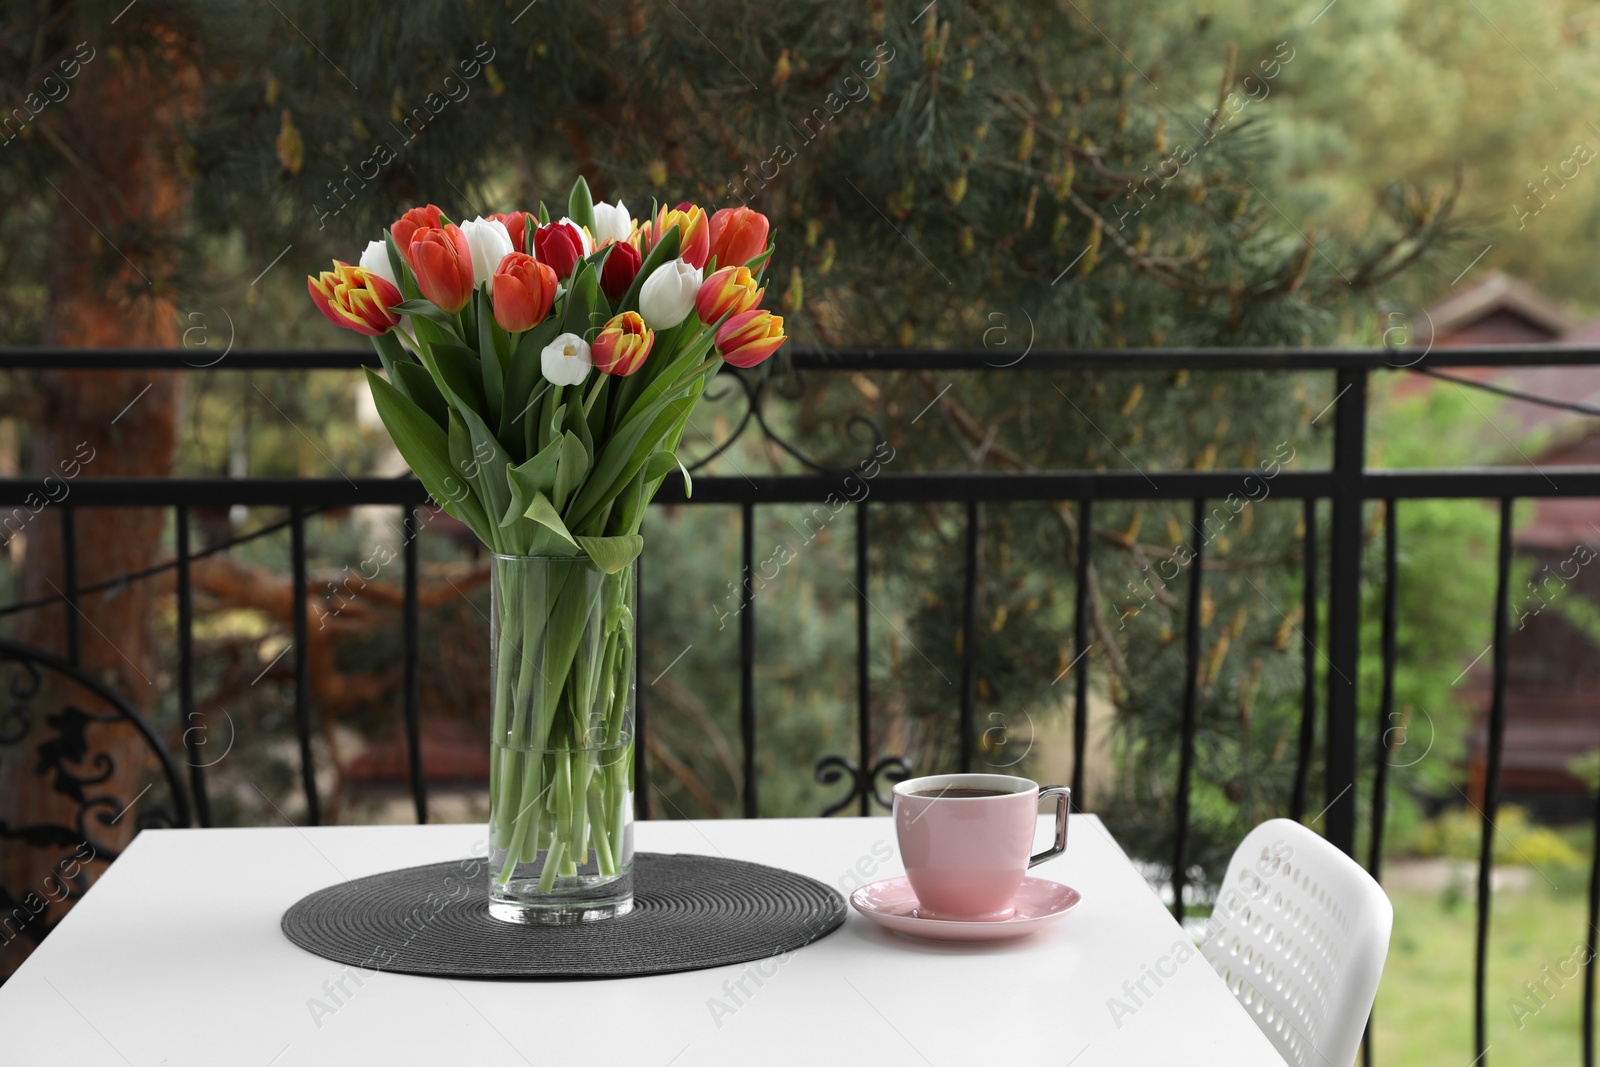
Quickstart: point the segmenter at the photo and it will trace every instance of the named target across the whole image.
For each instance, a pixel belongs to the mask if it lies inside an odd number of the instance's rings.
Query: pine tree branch
[[[1101,229],[1124,254],[1132,265],[1141,272],[1168,287],[1185,291],[1209,295],[1233,296],[1236,292],[1235,286],[1207,283],[1201,283],[1170,272],[1157,259],[1140,253],[1092,207],[1074,192],[1068,192],[1068,200],[1084,217],[1097,224]]]

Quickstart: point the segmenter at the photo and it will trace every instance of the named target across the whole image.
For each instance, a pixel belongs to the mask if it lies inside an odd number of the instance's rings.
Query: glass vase
[[[633,755],[635,624],[635,569],[606,574],[585,558],[493,556],[491,567],[493,705],[490,775],[490,914],[507,922],[563,924],[603,920],[629,913],[633,904]]]

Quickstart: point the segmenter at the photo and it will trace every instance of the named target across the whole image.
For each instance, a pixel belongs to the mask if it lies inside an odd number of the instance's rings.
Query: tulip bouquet
[[[491,785],[491,912],[509,921],[577,921],[624,913],[631,907],[632,718],[634,658],[633,563],[644,546],[639,530],[646,506],[678,461],[679,440],[706,384],[724,362],[751,368],[771,356],[784,341],[782,319],[758,308],[771,247],[767,218],[743,206],[707,214],[691,204],[660,208],[638,224],[621,202],[596,204],[580,178],[558,222],[543,207],[454,224],[435,205],[411,209],[359,258],[308,280],[310,297],[332,322],[372,338],[384,370],[366,373],[376,407],[397,448],[437,503],[475,532],[494,554]]]

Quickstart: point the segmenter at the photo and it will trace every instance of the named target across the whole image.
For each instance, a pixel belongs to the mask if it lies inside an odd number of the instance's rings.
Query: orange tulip
[[[496,322],[509,333],[528,330],[542,322],[549,313],[555,299],[558,281],[555,271],[548,265],[537,261],[533,256],[514,251],[503,258],[494,275],[492,289],[493,311]]]
[[[501,222],[507,227],[508,233],[511,239],[514,251],[527,253],[532,251],[525,246],[526,240],[526,221],[530,213],[522,211],[516,211],[508,213],[496,213],[488,217]],[[537,229],[537,221],[535,217],[535,226]]]
[[[700,321],[711,326],[731,313],[736,315],[754,308],[759,302],[765,289],[759,288],[750,270],[743,266],[729,266],[717,270],[702,284],[695,297],[695,305]]]
[[[613,317],[602,329],[591,345],[591,357],[595,366],[603,373],[621,376],[630,376],[642,367],[653,345],[654,335],[637,312],[627,311]]]
[[[732,316],[717,332],[715,339],[716,349],[730,365],[741,368],[753,367],[770,357],[784,343],[783,319],[764,310],[751,310]]]
[[[419,230],[439,227],[441,223],[441,208],[430,204],[424,207],[418,207],[409,210],[391,226],[391,232],[396,248],[408,265],[412,265],[410,246],[413,238]]]
[[[684,202],[673,208],[663,207],[654,221],[641,226],[640,233],[642,244],[641,251],[647,254],[675,224],[679,227],[680,244],[679,257],[695,268],[703,268],[710,256],[710,232],[708,220],[700,207]]]
[[[738,207],[720,209],[712,215],[709,224],[711,255],[715,257],[719,268],[743,265],[766,250],[768,240],[769,220],[762,214],[746,207]]]
[[[335,269],[307,279],[309,294],[318,308],[334,324],[368,336],[385,335],[399,323],[401,317],[390,309],[401,301],[401,294],[395,286],[371,271],[336,260]]]
[[[411,240],[409,257],[422,295],[446,312],[456,313],[470,301],[474,286],[473,268],[469,245],[465,237],[455,224],[417,230]]]

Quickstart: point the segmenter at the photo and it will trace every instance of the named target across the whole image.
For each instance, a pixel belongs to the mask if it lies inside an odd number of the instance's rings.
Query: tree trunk
[[[196,85],[182,75],[184,56],[172,37],[145,48],[103,52],[99,61],[84,67],[70,103],[42,119],[67,165],[57,185],[45,344],[88,347],[176,347],[177,313],[170,296],[176,258],[170,251],[187,198],[186,182],[175,168],[180,113],[194,101]],[[69,588],[63,548],[64,519],[70,509],[75,519],[77,582],[82,587],[147,567],[160,557],[167,513],[158,509],[75,509],[72,490],[85,479],[168,475],[173,460],[180,381],[173,373],[41,371],[32,382],[24,476],[45,480],[50,504],[13,514],[6,530],[22,547],[20,596],[30,598],[58,595]],[[147,715],[156,711],[163,694],[152,629],[159,584],[146,579],[80,598],[76,610],[60,604],[23,615],[20,639],[66,656],[69,619],[77,624],[82,667],[117,690]],[[103,769],[94,762],[103,752],[114,766],[110,776],[84,790],[89,796],[109,796],[130,809],[111,823],[117,808],[93,808],[84,824],[90,838],[114,850],[125,846],[138,824],[140,806],[165,801],[163,784],[136,801],[152,763],[143,741],[126,725],[90,725],[85,733],[89,751],[70,764],[74,773],[97,779]],[[45,720],[82,692],[42,691],[29,736],[17,745],[15,769],[0,781],[0,817],[15,827],[39,824],[77,825],[80,806],[33,766],[40,744],[57,733]],[[0,883],[16,901],[49,892],[72,845],[35,848],[0,839]],[[0,975],[15,970],[41,928],[60,919],[72,897],[37,914],[0,956]],[[101,868],[90,865],[81,884],[88,884]],[[109,710],[86,702],[90,715]]]

